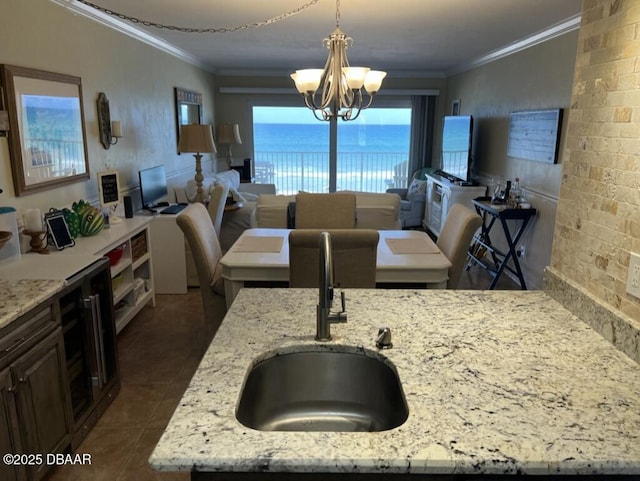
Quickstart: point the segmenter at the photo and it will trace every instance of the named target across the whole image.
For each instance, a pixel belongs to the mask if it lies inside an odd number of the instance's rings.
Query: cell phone
[[[55,246],[57,250],[61,250],[67,247],[71,247],[75,245],[75,241],[71,235],[66,221],[62,212],[54,212],[45,214],[45,222],[47,226],[48,236],[49,241]]]

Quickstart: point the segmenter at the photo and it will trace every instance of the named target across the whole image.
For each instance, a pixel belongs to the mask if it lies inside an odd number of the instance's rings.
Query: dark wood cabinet
[[[65,288],[61,292],[1,329],[0,334],[0,448],[3,454],[25,455],[19,464],[0,463],[0,480],[23,481],[40,481],[51,467],[47,462],[47,455],[74,451],[100,417],[120,388],[111,276],[107,259],[102,258],[69,279]]]
[[[20,423],[24,452],[28,454],[62,453],[70,443],[71,424],[62,330],[58,327],[12,364],[11,369],[16,385],[15,389],[18,417]],[[43,477],[48,467],[45,461],[26,466],[28,480],[38,480]]]
[[[0,341],[0,386],[3,411],[0,427],[3,433],[3,453],[22,454],[42,454],[63,452],[68,446],[71,436],[71,420],[63,338],[56,316],[56,308],[54,302],[49,302],[14,321]],[[43,460],[25,458],[11,466],[2,465],[8,479],[36,481],[42,479],[48,467]]]
[[[4,453],[18,453],[22,452],[22,446],[20,434],[18,417],[15,400],[13,393],[14,389],[14,385],[9,367],[0,371],[0,452]],[[0,479],[11,481],[21,481],[25,479],[26,474],[24,468],[18,465],[10,465],[3,462],[0,465]]]
[[[64,335],[65,358],[71,402],[72,421],[72,430],[71,451],[75,450],[80,443],[86,436],[118,392],[120,386],[119,377],[116,330],[114,318],[112,284],[108,261],[102,259],[86,269],[70,280],[69,286],[58,295],[61,324]]]

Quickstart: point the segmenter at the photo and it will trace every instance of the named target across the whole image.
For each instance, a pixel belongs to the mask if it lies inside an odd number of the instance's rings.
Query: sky
[[[253,107],[253,123],[315,123],[319,122],[314,116],[311,110],[305,107]],[[410,125],[411,115],[411,108],[377,108],[373,107],[361,112],[359,118],[349,123],[356,124],[374,124],[387,125],[391,124]]]

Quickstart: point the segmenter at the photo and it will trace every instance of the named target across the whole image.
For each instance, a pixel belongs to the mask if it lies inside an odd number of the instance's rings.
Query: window
[[[368,108],[354,121],[337,123],[336,139],[332,142],[330,123],[316,120],[307,107],[253,106],[254,175],[257,183],[275,183],[279,194],[294,194],[301,190],[311,192],[327,192],[335,190],[350,190],[382,192],[391,187],[406,187],[411,129],[411,108],[407,101],[402,106]]]

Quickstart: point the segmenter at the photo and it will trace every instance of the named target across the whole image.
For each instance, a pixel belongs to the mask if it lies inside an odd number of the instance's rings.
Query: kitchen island
[[[333,340],[325,343],[314,342],[317,293],[316,289],[243,289],[235,300],[148,462],[161,471],[192,471],[192,479],[299,479],[302,473],[330,473],[329,480],[376,474],[391,479],[446,478],[451,475],[535,475],[549,478],[558,475],[623,475],[635,480],[640,478],[640,366],[542,291],[346,290],[348,323],[331,325]],[[380,432],[262,432],[245,427],[235,418],[235,410],[247,371],[258,358],[301,349],[325,349],[346,350],[388,359],[397,369],[409,410],[408,420],[397,428]],[[394,348],[381,351],[374,344],[379,327],[391,328]]]

